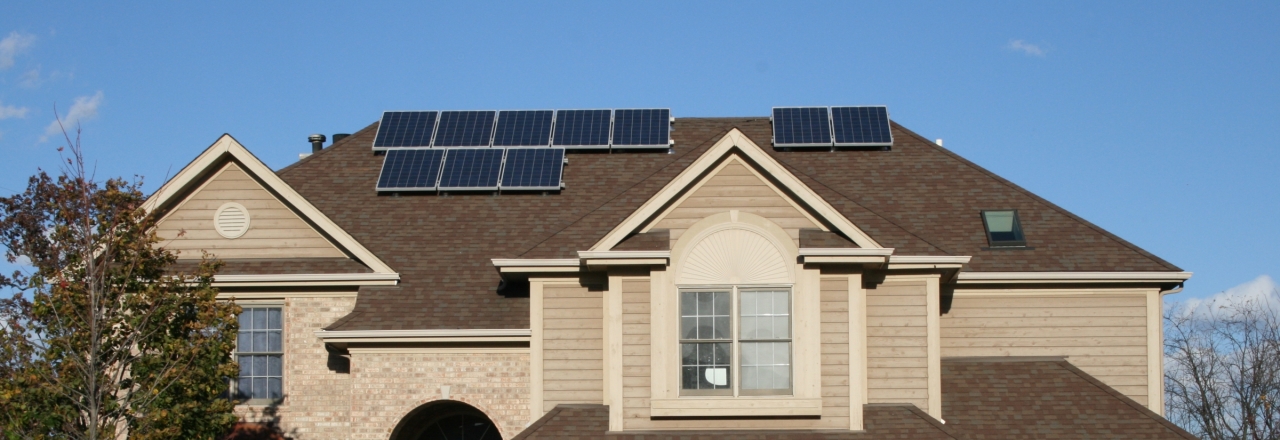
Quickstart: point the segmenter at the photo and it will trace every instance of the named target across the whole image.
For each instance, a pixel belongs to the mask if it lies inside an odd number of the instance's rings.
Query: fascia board
[[[491,259],[491,263],[496,267],[502,268],[505,267],[577,267],[581,264],[579,259]]]
[[[893,254],[894,248],[803,248],[799,248],[799,256],[871,256],[888,257]]]
[[[894,255],[889,258],[890,264],[900,263],[903,264],[940,264],[959,265],[968,264],[972,257],[970,256],[931,256],[925,255],[921,256],[909,255]]]
[[[320,330],[315,332],[316,336],[323,340],[340,339],[369,339],[373,338],[384,339],[390,338],[394,339],[417,338],[433,339],[444,338],[526,338],[531,337],[532,333],[530,329],[435,329],[431,330],[368,330],[334,331]]]
[[[1143,282],[1147,283],[1158,282],[1184,282],[1193,276],[1193,272],[961,272],[958,276],[958,284],[1011,283],[1128,283]]]
[[[594,259],[647,259],[670,258],[670,250],[664,251],[578,251],[579,258],[587,260]]]

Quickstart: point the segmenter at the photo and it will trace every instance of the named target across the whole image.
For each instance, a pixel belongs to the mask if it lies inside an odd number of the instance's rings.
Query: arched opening
[[[394,430],[390,440],[501,440],[502,436],[496,426],[483,412],[465,403],[454,401],[435,401],[420,406],[404,417]]]

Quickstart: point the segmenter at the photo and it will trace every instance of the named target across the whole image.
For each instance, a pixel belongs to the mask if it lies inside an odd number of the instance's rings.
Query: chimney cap
[[[327,137],[323,134],[311,134],[308,138],[309,143],[310,142],[325,142]]]

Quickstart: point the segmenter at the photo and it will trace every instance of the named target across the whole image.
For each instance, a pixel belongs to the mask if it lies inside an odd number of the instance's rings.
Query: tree
[[[216,300],[217,290],[210,284],[219,264],[206,256],[192,273],[173,272],[176,255],[158,246],[156,216],[144,210],[140,180],[111,179],[98,184],[86,170],[78,130],[74,141],[64,131],[66,160],[56,179],[39,170],[23,193],[0,199],[0,239],[10,263],[22,263],[31,269],[0,277],[0,284],[14,292],[0,303],[0,429],[7,438],[105,439],[214,438],[225,433],[235,421],[232,402],[226,398],[229,377],[235,377],[238,370],[230,355],[236,338],[238,306]]]
[[[1212,440],[1233,440],[1280,439],[1280,340],[1280,313],[1267,298],[1216,300],[1199,307],[1171,307],[1165,315],[1165,374],[1166,414],[1169,419],[1202,438]],[[1274,296],[1280,296],[1280,292],[1270,292]]]

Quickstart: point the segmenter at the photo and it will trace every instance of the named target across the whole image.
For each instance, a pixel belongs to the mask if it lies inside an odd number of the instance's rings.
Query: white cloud
[[[25,34],[14,31],[6,37],[0,40],[0,70],[4,70],[13,66],[16,55],[24,51],[32,45],[35,41],[36,37],[30,34]]]
[[[18,107],[10,105],[6,106],[0,103],[0,120],[11,118],[25,118],[29,110],[27,107]]]
[[[1207,298],[1191,298],[1178,305],[1178,314],[1183,315],[1190,313],[1201,314],[1206,314],[1215,309],[1227,309],[1248,304],[1255,308],[1263,308],[1270,307],[1271,311],[1280,312],[1280,287],[1269,275],[1261,275],[1253,280],[1231,288]]]
[[[31,89],[38,88],[43,83],[43,79],[41,77],[40,68],[38,67],[25,72],[20,78],[20,87]]]
[[[1021,52],[1027,55],[1036,56],[1041,58],[1046,57],[1047,49],[1035,44],[1028,43],[1022,40],[1012,40],[1007,44],[1006,48],[1010,50]]]
[[[40,138],[41,142],[46,141],[48,137],[62,132],[64,126],[69,133],[74,131],[77,125],[82,121],[91,119],[97,116],[99,107],[103,101],[104,95],[102,91],[98,91],[95,95],[77,97],[69,110],[62,118],[62,124],[60,125],[58,120],[51,122],[46,129],[45,135]]]

